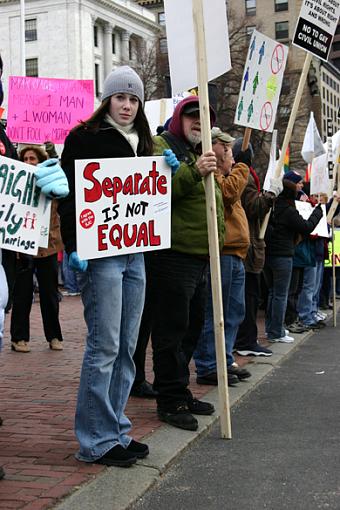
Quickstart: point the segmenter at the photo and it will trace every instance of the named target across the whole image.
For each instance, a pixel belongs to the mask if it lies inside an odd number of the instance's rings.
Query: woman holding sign
[[[152,155],[153,145],[149,126],[143,109],[144,93],[142,81],[134,71],[126,65],[111,72],[105,80],[103,88],[102,103],[90,118],[73,129],[66,139],[61,162],[69,181],[70,196],[61,202],[59,209],[61,219],[62,235],[71,268],[79,272],[78,276],[84,307],[84,314],[88,329],[87,343],[82,366],[75,421],[75,430],[80,446],[77,456],[78,460],[116,466],[129,467],[139,458],[145,458],[149,452],[148,446],[133,440],[129,435],[131,424],[124,412],[134,378],[135,369],[132,357],[135,349],[144,301],[145,285],[145,275],[143,254],[113,256],[85,261],[78,258],[76,240],[75,189],[75,160],[103,158],[116,158]]]

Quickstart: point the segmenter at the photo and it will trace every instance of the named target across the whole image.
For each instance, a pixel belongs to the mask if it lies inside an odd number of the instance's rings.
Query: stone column
[[[130,60],[129,57],[129,44],[131,33],[125,30],[123,30],[121,36],[121,55],[122,63],[124,64],[128,64]]]
[[[113,26],[108,23],[104,25],[104,42],[103,47],[104,73],[105,77],[111,72],[112,68],[112,38]]]

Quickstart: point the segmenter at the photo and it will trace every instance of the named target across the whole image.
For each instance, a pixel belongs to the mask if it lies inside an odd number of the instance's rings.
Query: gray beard
[[[195,135],[191,133],[187,136],[188,141],[194,146],[195,146],[201,142],[201,135]]]

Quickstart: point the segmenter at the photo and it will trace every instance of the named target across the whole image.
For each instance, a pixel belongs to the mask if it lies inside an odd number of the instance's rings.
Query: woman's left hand
[[[50,198],[62,198],[66,197],[69,193],[69,189],[68,182],[66,176],[64,172],[59,164],[57,159],[50,159],[38,164],[35,173],[37,186],[40,187],[42,192]]]

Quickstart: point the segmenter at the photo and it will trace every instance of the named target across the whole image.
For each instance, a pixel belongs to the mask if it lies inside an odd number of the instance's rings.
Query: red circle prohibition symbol
[[[80,214],[79,218],[80,224],[84,229],[87,229],[92,227],[95,221],[95,217],[94,212],[90,209],[84,209]]]
[[[268,100],[262,107],[260,117],[260,126],[263,131],[266,131],[269,127],[271,123],[273,115],[273,109],[272,105]]]
[[[271,69],[273,73],[273,74],[277,74],[281,69],[283,65],[284,61],[284,50],[282,45],[278,44],[274,49],[272,54],[271,61]]]

